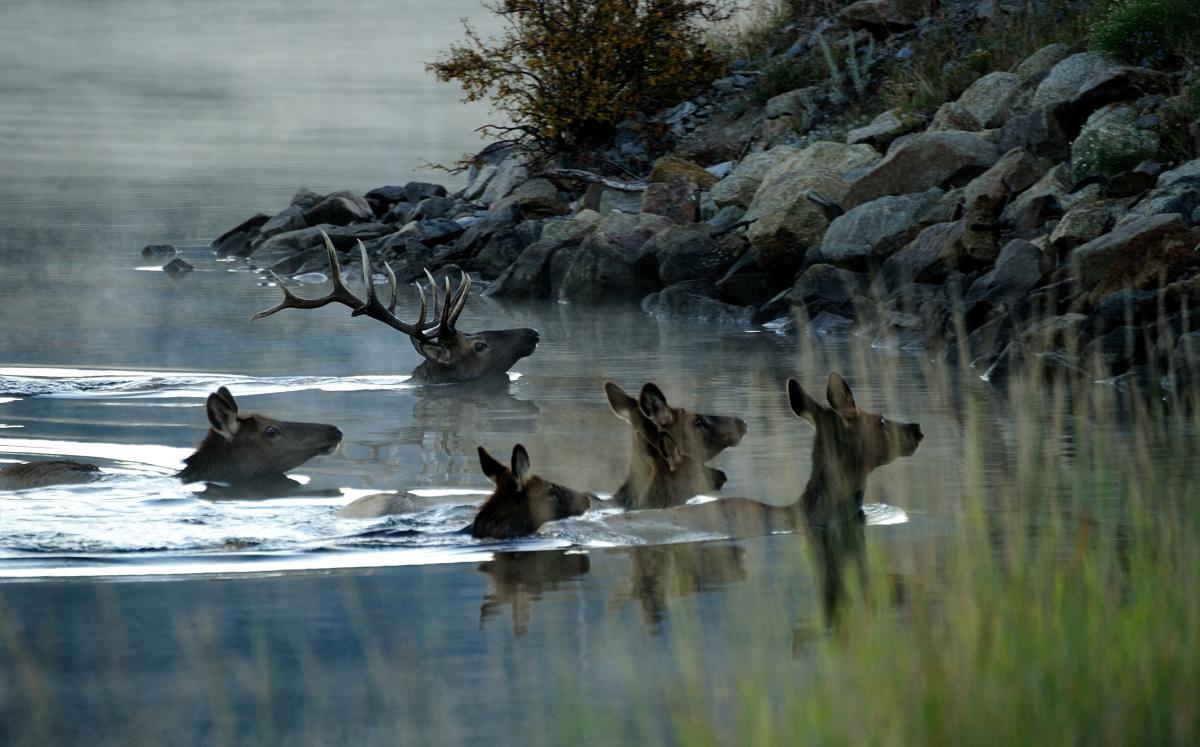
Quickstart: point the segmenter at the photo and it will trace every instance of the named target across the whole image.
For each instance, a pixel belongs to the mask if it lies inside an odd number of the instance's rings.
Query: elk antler
[[[464,271],[458,290],[451,297],[448,277],[444,299],[440,299],[432,276],[425,270],[430,283],[434,306],[431,327],[425,324],[427,302],[424,290],[417,284],[421,302],[417,321],[413,324],[404,323],[394,314],[398,291],[396,275],[387,264],[383,263],[390,285],[390,299],[386,308],[379,300],[374,289],[369,258],[361,239],[358,243],[367,298],[363,301],[353,294],[345,285],[336,251],[328,235],[322,232],[331,268],[332,290],[325,296],[313,299],[302,298],[293,294],[278,275],[269,271],[284,294],[283,300],[276,305],[253,315],[250,320],[266,317],[286,308],[309,309],[319,308],[331,303],[340,303],[352,309],[352,316],[364,315],[382,322],[412,338],[414,344],[450,336],[454,331],[454,326],[465,305],[469,293],[470,277]]]

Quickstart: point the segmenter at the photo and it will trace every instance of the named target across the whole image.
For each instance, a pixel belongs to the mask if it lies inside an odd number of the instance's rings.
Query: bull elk
[[[206,410],[210,428],[194,453],[184,460],[185,466],[176,476],[186,482],[206,482],[245,486],[285,480],[284,473],[321,454],[330,453],[342,439],[342,432],[332,425],[282,421],[254,413],[241,414],[236,401],[227,388],[221,387],[207,397]],[[98,480],[104,474],[94,465],[66,460],[55,460],[14,465],[0,470],[0,490],[15,490],[64,484],[80,484]]]
[[[535,329],[524,328],[466,333],[457,330],[456,325],[468,299],[471,283],[470,276],[464,272],[456,290],[452,293],[448,276],[441,299],[433,277],[426,271],[433,300],[431,321],[426,323],[427,300],[424,289],[417,283],[420,300],[420,310],[414,323],[405,323],[394,314],[398,291],[395,273],[384,263],[390,286],[390,299],[386,307],[377,297],[371,275],[371,267],[364,244],[358,241],[366,298],[363,302],[346,287],[336,250],[329,237],[322,232],[331,268],[332,291],[323,297],[308,299],[294,295],[277,275],[270,273],[285,296],[281,303],[252,315],[251,320],[266,317],[286,308],[315,309],[331,303],[339,303],[352,309],[352,316],[366,316],[381,322],[408,336],[416,351],[425,359],[412,373],[413,381],[424,384],[458,383],[503,375],[520,359],[533,353],[540,336]]]
[[[747,430],[746,422],[737,417],[703,414],[669,404],[660,389],[651,382],[644,385],[636,400],[613,382],[606,382],[605,391],[611,408],[616,415],[631,426],[629,474],[612,498],[620,505],[632,509],[680,506],[694,495],[720,489],[727,479],[724,472],[704,465],[726,448],[738,445]]]

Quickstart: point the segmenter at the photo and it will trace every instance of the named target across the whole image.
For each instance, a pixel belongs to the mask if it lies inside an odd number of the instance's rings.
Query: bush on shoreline
[[[445,57],[426,66],[442,81],[456,81],[464,88],[468,102],[490,97],[511,125],[488,125],[481,129],[553,151],[605,142],[626,114],[674,104],[720,74],[721,60],[705,43],[702,24],[727,18],[730,11],[724,0],[599,0],[501,0],[489,8],[505,19],[506,28],[499,40],[484,40],[467,24],[465,43],[452,46]]]

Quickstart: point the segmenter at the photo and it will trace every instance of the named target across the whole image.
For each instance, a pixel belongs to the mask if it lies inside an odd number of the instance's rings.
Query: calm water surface
[[[610,378],[631,391],[653,379],[674,402],[747,419],[748,438],[712,462],[730,475],[724,493],[790,504],[807,480],[812,431],[788,411],[782,382],[792,375],[818,393],[830,368],[843,371],[863,406],[922,424],[927,437],[916,455],[876,472],[867,500],[897,506],[908,522],[868,528],[871,551],[887,558],[953,533],[965,478],[964,399],[972,401],[983,435],[982,480],[1004,478],[1015,440],[1004,399],[979,385],[929,386],[934,366],[918,356],[856,344],[789,340],[758,329],[716,329],[648,319],[635,309],[582,309],[552,304],[499,304],[474,296],[460,322],[467,329],[534,326],[544,340],[499,390],[409,386],[406,374],[419,362],[408,341],[379,324],[330,309],[247,321],[279,294],[241,264],[213,260],[206,242],[254,211],[275,212],[301,187],[326,191],[455,178],[418,168],[477,150],[486,108],[461,106],[456,89],[437,84],[420,67],[459,35],[459,16],[483,19],[475,3],[89,2],[62,1],[0,7],[0,464],[57,456],[93,460],[109,475],[94,485],[0,495],[0,743],[161,741],[182,735],[195,742],[388,742],[399,736],[490,742],[503,733],[536,743],[621,735],[625,720],[646,719],[680,696],[723,707],[737,702],[739,666],[765,659],[783,687],[802,686],[806,648],[823,633],[804,539],[790,536],[737,540],[677,534],[668,545],[606,526],[603,514],[548,525],[534,539],[481,544],[450,533],[468,522],[488,487],[475,458],[476,445],[505,456],[518,441],[529,449],[535,471],[576,488],[608,494],[620,484],[626,464],[626,426],[609,411],[601,387]],[[262,501],[208,502],[170,476],[205,432],[204,397],[219,385],[229,386],[243,408],[287,419],[335,423],[346,433],[342,447],[294,471],[310,488],[328,493]],[[398,489],[458,497],[419,515],[367,521],[335,519],[335,509],[368,492]],[[175,280],[138,255],[143,245],[172,242],[197,271]],[[702,692],[672,692],[685,651],[704,651]],[[607,704],[615,721],[599,725],[572,720],[582,702]],[[633,679],[658,695],[629,702]],[[1069,470],[1070,441],[1056,446]]]

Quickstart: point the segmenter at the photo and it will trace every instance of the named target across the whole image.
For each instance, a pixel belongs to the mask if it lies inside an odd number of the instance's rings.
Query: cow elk
[[[285,472],[299,466],[318,455],[330,453],[342,439],[342,432],[332,425],[282,421],[255,414],[241,414],[234,398],[224,386],[207,397],[206,410],[211,427],[193,454],[184,460],[185,466],[177,475],[182,481],[221,483],[237,486],[283,484]],[[14,465],[0,470],[0,490],[17,490],[55,485],[88,483],[99,479],[103,473],[94,465],[66,460],[56,460]]]
[[[481,445],[478,450],[482,471],[495,484],[495,490],[480,509],[469,529],[471,535],[476,538],[506,539],[529,535],[537,531],[544,523],[584,513],[595,499],[593,495],[582,493],[552,482],[531,473],[528,452],[518,443],[513,449],[510,467],[493,458]]]
[[[463,273],[457,289],[452,293],[448,276],[441,298],[433,277],[426,271],[433,299],[432,318],[426,322],[427,300],[424,289],[417,283],[421,303],[416,322],[408,324],[394,314],[398,292],[396,276],[388,265],[384,264],[390,286],[390,299],[386,306],[377,298],[371,273],[371,265],[364,245],[358,241],[366,298],[363,302],[346,287],[336,250],[328,236],[322,232],[331,268],[332,291],[322,298],[308,299],[295,296],[277,275],[271,273],[283,293],[284,299],[275,306],[254,314],[251,319],[263,318],[286,308],[315,309],[331,303],[339,303],[352,309],[352,316],[367,316],[383,323],[408,336],[416,350],[425,360],[412,372],[413,381],[423,384],[457,383],[504,375],[517,361],[533,353],[539,340],[537,330],[525,328],[464,333],[455,326],[468,300],[471,282],[469,275]]]
[[[742,418],[704,414],[669,405],[661,390],[651,382],[644,385],[636,400],[613,382],[606,382],[605,391],[612,411],[631,427],[629,476],[612,497],[620,505],[629,509],[678,507],[695,495],[720,489],[727,479],[722,471],[708,467],[704,464],[726,448],[738,445],[748,429]]]

